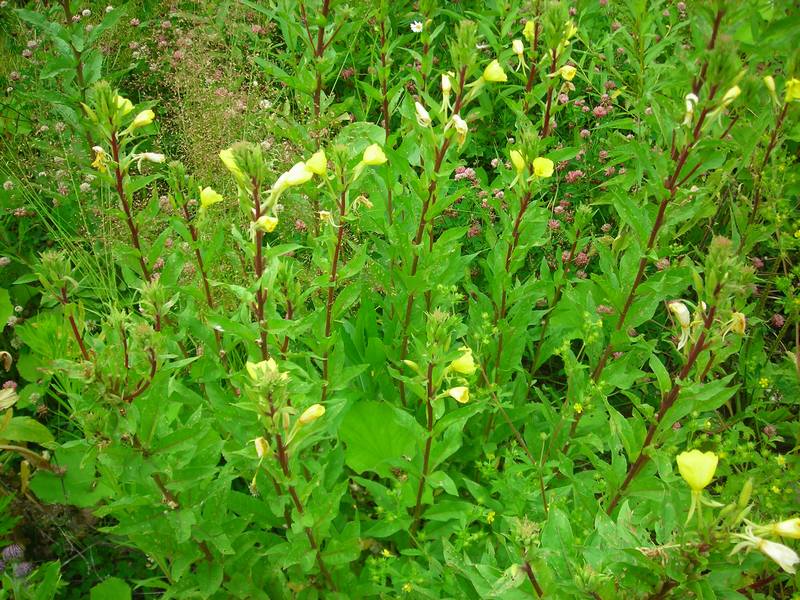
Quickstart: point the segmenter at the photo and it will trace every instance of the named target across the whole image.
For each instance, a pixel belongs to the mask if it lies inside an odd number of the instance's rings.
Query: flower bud
[[[510,157],[511,161],[515,168],[518,173],[521,173],[525,168],[525,161],[522,155],[519,151],[515,150],[510,150]]]
[[[463,145],[469,130],[467,124],[465,120],[461,118],[459,114],[452,114],[452,123],[456,131],[459,145]]]
[[[306,425],[316,420],[325,414],[326,409],[323,405],[319,404],[314,404],[304,411],[299,418],[298,421],[301,425]]]
[[[524,45],[522,41],[518,39],[512,40],[512,49],[515,55],[516,55],[520,58],[522,58],[524,54]]]
[[[133,104],[130,100],[123,97],[119,95],[116,95],[115,100],[115,106],[122,116],[125,116],[133,110]]]
[[[258,458],[263,458],[270,454],[270,448],[267,440],[263,437],[259,437],[254,440],[254,444]]]
[[[447,74],[442,74],[441,79],[441,87],[442,91],[445,96],[449,95],[452,89],[452,84],[450,79]]]
[[[740,95],[741,91],[740,87],[737,85],[732,86],[725,94],[722,100],[723,106],[727,106],[731,103]]]
[[[422,127],[429,127],[432,122],[431,118],[428,112],[425,108],[418,100],[415,104],[416,115],[417,123]]]
[[[776,87],[774,78],[770,75],[768,75],[763,78],[763,81],[768,90],[770,94],[774,96],[776,92]]]
[[[749,503],[752,493],[754,483],[752,478],[749,478],[743,486],[738,499],[737,505],[739,509],[744,509]]]

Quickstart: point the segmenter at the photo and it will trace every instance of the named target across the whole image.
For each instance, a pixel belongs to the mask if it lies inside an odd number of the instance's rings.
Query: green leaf
[[[1,439],[13,442],[34,442],[40,444],[52,442],[54,438],[48,429],[43,425],[34,419],[29,417],[13,417],[10,421],[7,426],[0,434]]]
[[[130,600],[132,596],[130,588],[126,582],[116,577],[110,577],[90,590],[90,600]]]
[[[373,401],[363,401],[353,405],[344,417],[339,430],[339,434],[346,447],[345,456],[346,464],[356,472],[373,471],[384,476],[389,476],[391,466],[414,457],[417,444],[424,436],[422,428],[410,415],[386,403]]]

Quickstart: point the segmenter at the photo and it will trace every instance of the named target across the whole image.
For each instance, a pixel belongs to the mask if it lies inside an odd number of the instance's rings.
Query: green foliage
[[[788,598],[797,593],[800,348],[798,165],[800,73],[792,36],[799,18],[782,3],[627,1],[344,3],[330,0],[99,4],[64,2],[0,5],[1,55],[0,150],[0,437],[4,560],[0,597],[329,598],[401,597],[506,598]],[[36,534],[32,509],[73,511],[52,549]],[[99,558],[88,560],[72,539],[102,540]]]

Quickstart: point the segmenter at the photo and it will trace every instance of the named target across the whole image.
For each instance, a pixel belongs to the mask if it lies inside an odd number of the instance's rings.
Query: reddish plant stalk
[[[535,591],[537,597],[543,597],[543,590],[537,580],[535,576],[530,562],[526,559],[523,564],[523,568],[529,580]]]
[[[84,360],[88,361],[90,360],[90,356],[85,345],[82,335],[72,314],[68,314],[68,318],[73,336],[77,342]],[[60,290],[61,295],[58,300],[65,309],[69,301],[66,287],[62,286]]]
[[[253,307],[259,332],[262,360],[268,360],[270,356],[268,345],[268,335],[267,324],[265,318],[265,307],[269,293],[263,287],[262,279],[264,272],[264,262],[262,249],[264,232],[257,227],[255,229],[255,244],[254,267],[257,282],[256,296],[256,300]],[[254,224],[261,217],[260,194],[259,185],[256,179],[252,179],[252,196],[254,205],[253,218]]]
[[[545,113],[544,118],[544,122],[539,136],[543,138],[547,137],[550,132],[550,114],[552,106],[552,100],[555,86],[552,83],[548,88]],[[550,75],[552,76],[556,73],[557,53],[555,49],[551,50],[552,57]]]
[[[654,421],[649,427],[639,455],[629,468],[625,479],[610,503],[606,512],[611,514],[632,481],[638,474],[649,458],[646,451],[650,446],[661,422],[667,412],[673,405],[677,399],[682,387],[680,382],[685,381],[696,362],[700,354],[706,348],[706,335],[712,325],[716,311],[716,305],[710,308],[703,321],[703,329],[691,348],[686,362],[673,382],[672,386],[667,395],[663,397]],[[719,283],[714,291],[714,300],[718,297],[721,287]]]
[[[340,254],[343,241],[344,227],[344,221],[346,213],[346,197],[347,189],[342,191],[338,204],[339,214],[339,224],[337,230],[337,238],[331,265],[328,287],[326,306],[325,329],[325,339],[326,343],[330,339],[332,326],[332,311],[334,302],[335,292],[338,274],[338,267]],[[327,396],[327,391],[329,383],[329,351],[326,347],[323,357],[323,370],[322,401],[324,402]]]
[[[433,385],[433,363],[429,363],[427,370],[427,387],[426,404],[427,426],[427,436],[423,458],[423,467],[421,476],[418,487],[411,531],[414,532],[418,529],[420,522],[423,493],[428,474],[431,449],[432,445],[434,421],[433,408],[433,404],[435,392]]]

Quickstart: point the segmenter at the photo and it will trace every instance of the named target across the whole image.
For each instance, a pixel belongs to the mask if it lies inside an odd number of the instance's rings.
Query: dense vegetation
[[[100,2],[0,1],[0,537],[0,598],[640,598],[796,598],[800,528],[800,269],[796,261],[800,237],[800,72],[797,3],[729,0],[463,0],[459,1],[203,0]]]

